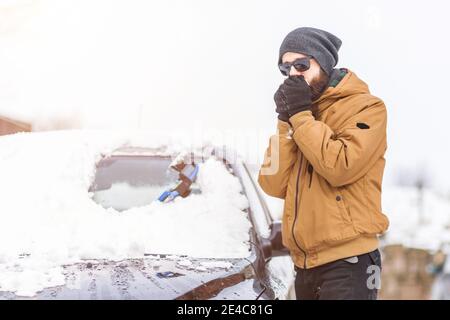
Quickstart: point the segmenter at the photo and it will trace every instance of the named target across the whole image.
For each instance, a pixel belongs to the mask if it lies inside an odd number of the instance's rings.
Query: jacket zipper
[[[296,185],[295,205],[295,212],[294,221],[292,226],[292,230],[291,230],[294,241],[299,250],[304,254],[304,269],[306,269],[306,260],[307,256],[305,251],[301,248],[296,239],[295,236],[294,230],[298,215],[298,204],[299,186],[299,182],[303,159],[303,154],[301,154],[301,158],[300,165],[298,171]]]

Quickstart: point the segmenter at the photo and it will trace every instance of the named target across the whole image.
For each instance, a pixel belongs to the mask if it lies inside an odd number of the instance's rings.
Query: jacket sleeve
[[[316,172],[326,179],[333,186],[338,187],[353,183],[365,175],[379,158],[383,156],[387,147],[386,142],[387,111],[384,104],[380,99],[375,99],[358,113],[347,120],[340,130],[334,132],[327,124],[315,120],[310,111],[301,112],[289,118],[294,130],[293,138],[304,155],[313,166]]]
[[[264,161],[259,171],[258,182],[261,187],[268,195],[283,199],[286,197],[286,193],[290,172],[295,163],[297,156],[298,148],[291,136],[291,127],[288,123],[278,120],[277,133],[270,138],[269,145],[264,156]]]

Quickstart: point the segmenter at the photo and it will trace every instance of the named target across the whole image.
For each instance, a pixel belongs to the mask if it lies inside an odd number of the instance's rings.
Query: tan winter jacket
[[[381,208],[381,186],[385,164],[387,112],[383,101],[369,93],[368,86],[351,71],[344,69],[348,72],[335,87],[328,87],[319,99],[312,104],[317,113],[315,119],[311,111],[301,112],[291,117],[289,123],[278,121],[278,132],[271,139],[265,154],[265,159],[259,173],[259,184],[268,195],[285,199],[283,218],[283,244],[289,249],[294,262],[299,268],[312,268],[333,261],[373,251],[378,247],[378,239],[377,235],[387,230],[389,223]]]

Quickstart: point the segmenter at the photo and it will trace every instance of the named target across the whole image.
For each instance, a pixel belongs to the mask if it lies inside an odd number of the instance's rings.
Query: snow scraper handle
[[[159,196],[158,200],[161,202],[170,202],[178,196],[186,197],[190,192],[190,187],[192,183],[196,178],[199,170],[199,167],[196,163],[192,172],[186,175],[180,170],[179,178],[180,182],[173,188],[165,191]],[[183,169],[186,167],[184,165]]]

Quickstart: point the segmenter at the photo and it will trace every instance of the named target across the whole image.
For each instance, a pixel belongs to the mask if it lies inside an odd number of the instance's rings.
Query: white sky
[[[450,7],[447,1],[290,1],[205,1],[76,0],[0,0],[0,113],[42,122],[46,119],[67,118],[73,125],[94,128],[185,128],[189,127],[222,130],[250,130],[267,134],[274,131],[276,118],[272,96],[282,79],[276,66],[278,48],[285,35],[298,26],[311,26],[326,29],[343,39],[338,67],[348,67],[368,83],[372,92],[383,99],[388,107],[389,135],[385,182],[394,183],[399,171],[408,172],[414,177],[417,168],[426,166],[435,187],[450,191],[450,163],[448,120],[450,112],[445,93],[450,64],[448,57],[449,48],[445,30],[450,30],[448,15]]]

